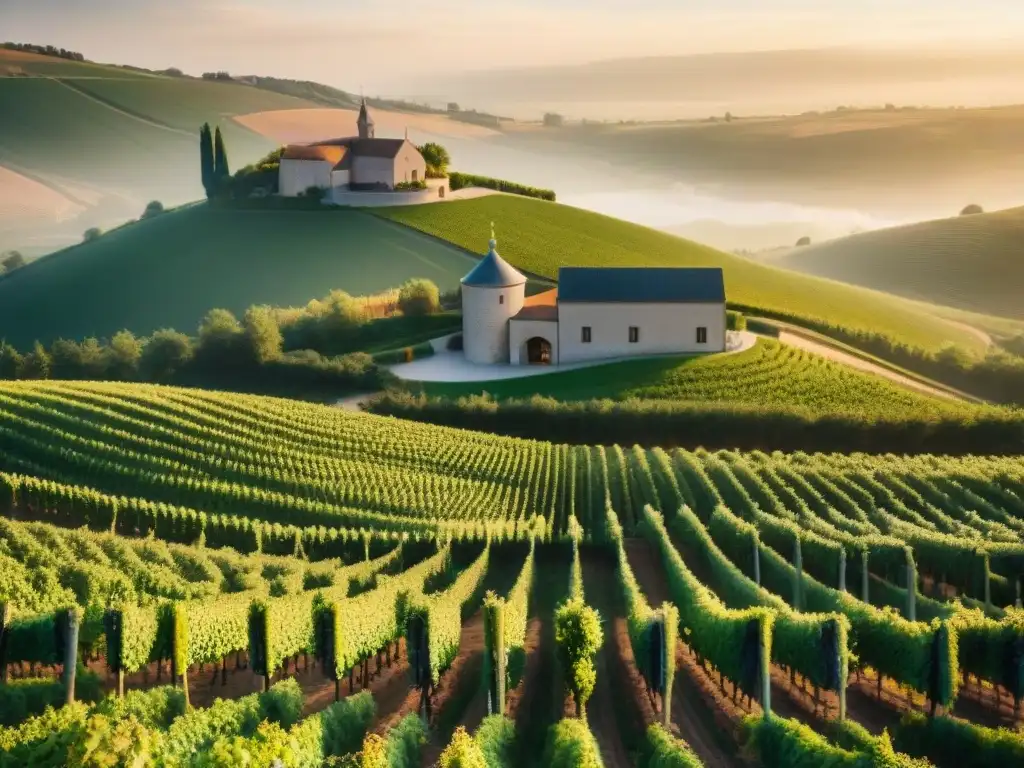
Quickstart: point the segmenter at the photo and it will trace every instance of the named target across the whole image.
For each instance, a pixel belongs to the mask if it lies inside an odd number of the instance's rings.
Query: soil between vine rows
[[[605,553],[585,549],[581,556],[584,586],[587,603],[598,611],[601,617],[604,641],[596,659],[596,686],[587,707],[587,720],[600,748],[604,764],[608,768],[630,768],[632,761],[622,732],[623,718],[632,721],[630,725],[636,729],[635,714],[625,718],[619,716],[621,711],[635,702],[647,697],[641,683],[639,690],[626,688],[626,677],[621,673],[627,661],[623,657],[623,645],[629,649],[628,631],[622,609],[614,566]]]

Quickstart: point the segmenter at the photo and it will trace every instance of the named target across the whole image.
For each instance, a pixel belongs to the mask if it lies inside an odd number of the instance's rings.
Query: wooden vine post
[[[838,591],[842,592],[846,592],[846,580],[847,556],[845,547],[841,547],[839,553]]]
[[[338,608],[336,603],[328,603],[317,607],[314,618],[315,626],[315,657],[322,665],[325,675],[334,682],[335,702],[341,701],[341,681],[342,677],[337,668],[337,631],[338,621],[337,612]]]
[[[793,589],[793,608],[798,611],[802,610],[803,598],[803,566],[801,542],[798,536],[794,538],[794,559],[795,573]]]
[[[865,546],[861,551],[862,570],[861,568],[861,600],[865,603],[869,603],[869,554],[868,550]]]
[[[64,682],[66,690],[66,704],[73,704],[75,700],[75,687],[77,667],[77,658],[79,631],[79,615],[77,607],[66,610],[66,617],[64,647]]]
[[[991,572],[990,559],[987,552],[982,552],[983,559],[984,599],[986,614],[991,613],[992,609],[991,584]]]
[[[5,603],[0,603],[0,682],[7,683],[8,679],[7,658],[7,648],[9,636],[7,627],[9,622],[10,610],[9,604]]]
[[[506,669],[507,655],[504,643],[505,601],[489,593],[485,601],[483,613],[486,655],[484,661],[484,671],[487,690],[487,710],[489,715],[504,714],[506,695],[507,670]]]
[[[262,601],[255,600],[250,607],[248,624],[249,632],[250,662],[254,674],[262,677],[262,687],[264,692],[269,691],[272,672],[269,667],[269,653],[267,607]]]
[[[124,645],[123,624],[124,624],[122,611],[117,609],[111,609],[104,612],[104,626],[107,649],[107,668],[116,675],[116,689],[118,698],[124,698],[124,668],[123,653]]]
[[[753,573],[755,582],[759,587],[761,584],[760,554],[759,543],[759,539],[755,532],[751,539],[753,550]]]
[[[188,632],[187,619],[183,605],[174,602],[170,607],[172,683],[175,687],[180,684],[183,690],[186,708],[190,708],[188,680]]]
[[[906,618],[910,621],[916,621],[916,604],[917,580],[916,567],[912,559],[909,560],[905,568],[906,576],[906,589],[907,593],[906,602]]]

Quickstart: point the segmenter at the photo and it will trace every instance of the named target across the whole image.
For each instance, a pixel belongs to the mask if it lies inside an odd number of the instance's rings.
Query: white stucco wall
[[[426,163],[419,151],[411,142],[406,141],[395,160],[394,169],[394,183],[417,180],[426,182]]]
[[[332,186],[332,164],[327,161],[305,160],[291,160],[285,159],[280,162],[279,177],[279,195],[287,197],[295,197],[304,192],[311,186],[315,186],[327,189]]]
[[[540,337],[548,341],[551,345],[551,364],[559,363],[558,348],[558,320],[511,320],[509,324],[509,343],[510,357],[509,362],[514,365],[525,365],[529,364],[525,347],[526,342],[531,338]]]
[[[399,191],[364,191],[351,191],[346,187],[332,189],[330,194],[325,199],[325,203],[341,206],[360,207],[380,207],[410,205],[437,202],[440,198],[437,189]]]
[[[394,160],[390,158],[370,157],[357,155],[352,159],[351,182],[358,185],[383,184],[390,188],[394,186],[395,181]]]
[[[350,182],[350,171],[346,169],[342,170],[332,170],[331,175],[331,188],[347,187]]]
[[[726,315],[724,304],[585,303],[561,302],[559,306],[559,363],[634,355],[703,352],[720,352],[725,350]],[[707,327],[707,344],[698,344],[696,333],[698,327]],[[639,342],[629,343],[629,329],[632,325],[639,328]],[[582,343],[582,329],[585,325],[591,327],[591,343]]]
[[[462,285],[462,298],[464,354],[470,363],[484,364],[506,363],[510,360],[509,343],[509,319],[523,307],[525,296],[525,285],[502,288],[485,288]],[[498,300],[502,295],[505,301]]]

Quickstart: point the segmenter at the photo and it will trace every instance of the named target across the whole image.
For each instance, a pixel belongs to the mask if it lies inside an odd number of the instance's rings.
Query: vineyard
[[[659,357],[610,363],[589,369],[556,372],[546,375],[485,382],[422,382],[422,391],[431,396],[457,397],[487,392],[498,398],[529,398],[536,394],[568,401],[606,398],[618,400],[637,399],[742,404],[766,409],[798,407],[814,414],[853,414],[870,418],[901,416],[922,418],[978,415],[999,410],[986,409],[959,401],[920,394],[876,376],[867,374],[801,349],[763,337],[750,349],[736,354],[688,357]]]
[[[947,768],[1024,765],[1020,704],[1024,691],[1024,465],[1019,458],[744,452],[550,444],[392,419],[286,400],[132,384],[24,382],[0,388],[0,765],[371,766],[887,766]]]

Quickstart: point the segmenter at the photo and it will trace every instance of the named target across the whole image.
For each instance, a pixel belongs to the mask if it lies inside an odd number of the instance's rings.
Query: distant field
[[[1024,320],[1024,207],[999,212],[957,217],[866,233],[789,251],[772,261],[776,264],[804,272],[879,289],[913,298],[979,312]]]
[[[496,225],[500,252],[516,266],[546,277],[556,277],[559,265],[623,266],[635,265],[722,266],[724,271],[729,302],[771,310],[788,312],[849,327],[885,333],[917,347],[936,349],[949,340],[976,350],[985,346],[977,336],[944,321],[899,298],[766,266],[647,228],[567,206],[518,197],[502,195],[436,205],[377,210],[377,214],[472,249],[480,250],[493,221]]]
[[[313,141],[355,134],[358,112],[353,110],[320,108],[316,109],[293,109],[255,112],[251,114],[243,114],[235,118],[236,122],[268,138],[280,143]],[[456,121],[440,115],[418,114],[373,110],[373,116],[380,136],[402,136],[406,128],[416,131],[443,137],[466,138],[481,138],[499,134],[495,130],[463,122]]]
[[[412,277],[430,278],[444,290],[453,289],[475,260],[456,248],[356,211],[322,211],[224,210],[198,205],[111,232],[96,241],[54,254],[0,280],[0,337],[23,349],[37,339],[47,342],[58,337],[106,337],[125,327],[140,335],[166,326],[193,333],[203,315],[219,306],[240,313],[253,304],[300,306],[337,288],[356,294],[372,294],[397,285]]]
[[[888,415],[947,416],[978,410],[976,406],[919,394],[875,376],[866,374],[771,339],[761,339],[752,349],[735,354],[691,357],[661,357],[635,360],[530,377],[489,382],[446,383],[426,382],[412,384],[430,395],[454,397],[487,392],[498,398],[528,398],[537,394],[567,401],[607,399],[679,400],[714,403],[731,403],[762,406],[804,407],[817,413],[853,413],[881,417]]]
[[[82,210],[81,206],[52,188],[30,178],[0,166],[0,230],[4,229],[6,224],[18,224],[27,220],[45,220],[52,217],[63,218],[73,216]]]
[[[520,144],[561,142],[567,151],[600,156],[615,163],[694,183],[715,184],[729,198],[749,196],[819,206],[853,206],[880,216],[891,215],[895,206],[902,210],[934,209],[941,204],[953,214],[972,201],[993,207],[1020,204],[1020,180],[1024,175],[1024,147],[1019,140],[1024,130],[1024,106],[969,109],[914,109],[839,111],[770,118],[740,116],[729,123],[722,119],[636,125],[603,125],[573,126],[535,136],[530,132],[508,134]]]
[[[0,49],[0,75],[28,75],[52,77],[74,77],[85,78],[92,77],[115,78],[156,78],[157,76],[112,66],[87,62],[79,62],[33,53]]]

